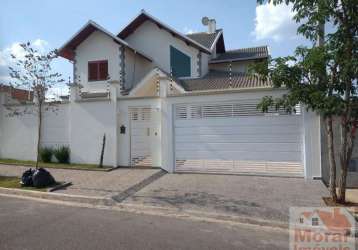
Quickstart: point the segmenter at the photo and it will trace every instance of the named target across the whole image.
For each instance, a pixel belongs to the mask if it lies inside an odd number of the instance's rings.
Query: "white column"
[[[161,124],[161,135],[162,141],[161,146],[162,164],[162,168],[170,173],[174,172],[174,160],[173,137],[173,114],[172,105],[170,101],[166,96],[169,82],[169,80],[165,79],[161,79],[160,86],[161,84],[161,112],[162,110],[161,117],[162,115]]]
[[[310,111],[308,113],[305,108],[302,108],[303,119],[304,153],[304,161],[305,179],[312,179],[316,177],[319,178],[321,177],[321,131],[320,116],[315,113]]]
[[[110,86],[110,97],[114,110],[113,114],[112,115],[114,116],[113,121],[114,121],[113,126],[113,132],[114,136],[113,145],[113,167],[117,167],[118,165],[118,136],[119,132],[118,131],[118,106],[117,108],[118,103],[117,99],[119,91],[120,86],[120,82],[114,80],[109,82]]]

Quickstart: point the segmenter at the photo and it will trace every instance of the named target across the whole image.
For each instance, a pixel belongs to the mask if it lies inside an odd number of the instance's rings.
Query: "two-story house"
[[[76,162],[97,163],[100,155],[102,137],[106,133],[105,164],[118,166],[147,166],[160,167],[170,172],[244,173],[269,175],[300,176],[310,178],[320,176],[320,122],[319,117],[298,108],[298,112],[294,114],[273,110],[267,113],[260,112],[256,107],[263,96],[280,96],[287,91],[283,89],[273,89],[270,82],[248,73],[250,64],[268,59],[269,51],[267,46],[229,50],[225,45],[223,29],[217,29],[215,20],[204,17],[202,21],[207,30],[199,33],[183,34],[142,10],[134,19],[117,34],[113,34],[91,20],[66,42],[59,50],[59,55],[73,63],[73,83],[71,87],[69,101],[62,105],[60,116],[49,115],[51,124],[56,124],[57,132],[54,127],[43,140],[43,145],[68,144],[71,149],[71,161]],[[8,138],[8,143],[13,146],[15,138]]]

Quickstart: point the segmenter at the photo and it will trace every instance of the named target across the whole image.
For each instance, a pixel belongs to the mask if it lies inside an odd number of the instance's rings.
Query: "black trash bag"
[[[21,184],[28,187],[33,186],[33,184],[32,177],[35,171],[31,168],[29,169],[24,172],[23,172],[21,180]]]
[[[53,176],[46,170],[42,168],[36,169],[32,177],[33,186],[37,188],[41,188],[50,186],[55,184],[55,180]]]

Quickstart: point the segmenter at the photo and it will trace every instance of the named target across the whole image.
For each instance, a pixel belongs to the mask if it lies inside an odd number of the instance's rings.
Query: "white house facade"
[[[68,145],[71,150],[71,161],[75,163],[99,163],[103,134],[107,137],[103,164],[113,166],[144,166],[159,167],[169,172],[190,172],[236,174],[250,174],[312,178],[321,177],[321,126],[320,117],[297,106],[297,113],[289,114],[281,110],[262,113],[255,107],[264,96],[281,97],[286,89],[273,89],[270,82],[248,73],[249,64],[267,60],[269,54],[267,46],[226,51],[222,29],[216,29],[214,20],[206,19],[209,31],[184,35],[143,11],[118,34],[112,34],[91,20],[59,49],[59,55],[73,62],[73,83],[70,88],[70,97],[57,105],[57,111],[45,113],[42,146]],[[8,118],[6,106],[26,108],[32,105],[14,102],[6,93],[0,93],[0,158],[10,158],[31,160],[35,159],[36,118],[30,115]]]

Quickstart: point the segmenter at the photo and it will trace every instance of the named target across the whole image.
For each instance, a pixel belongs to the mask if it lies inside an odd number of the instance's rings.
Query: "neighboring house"
[[[273,89],[270,82],[248,73],[250,64],[267,60],[269,53],[267,46],[230,50],[225,46],[223,29],[216,29],[215,20],[207,20],[208,31],[184,35],[142,10],[119,34],[113,34],[91,20],[59,49],[59,55],[73,62],[73,83],[71,87],[69,100],[59,105],[57,114],[48,114],[45,118],[42,146],[51,146],[65,144],[71,146],[71,162],[88,163],[99,163],[103,134],[107,136],[104,164],[118,166],[149,166],[160,167],[170,172],[242,173],[266,175],[296,176],[310,178],[321,177],[320,117],[297,106],[297,113],[289,114],[281,110],[262,114],[256,107],[262,97],[269,95],[279,97],[286,93],[286,89]],[[22,122],[25,118],[6,119],[2,116],[0,131],[1,140],[0,157],[30,159],[36,158],[32,147],[35,130],[34,122]],[[17,136],[17,130],[23,131]]]
[[[21,103],[28,102],[33,100],[33,92],[31,91],[21,89],[8,86],[0,83],[0,93],[4,93],[4,97],[7,98],[8,101],[13,101],[17,103]]]
[[[342,233],[344,234],[352,228],[352,225],[350,221],[347,217],[347,215],[341,213],[341,208],[333,208],[333,212],[321,210],[317,209],[312,212],[303,212],[299,219],[299,224],[305,226],[309,228],[316,227],[328,232],[333,233]]]

